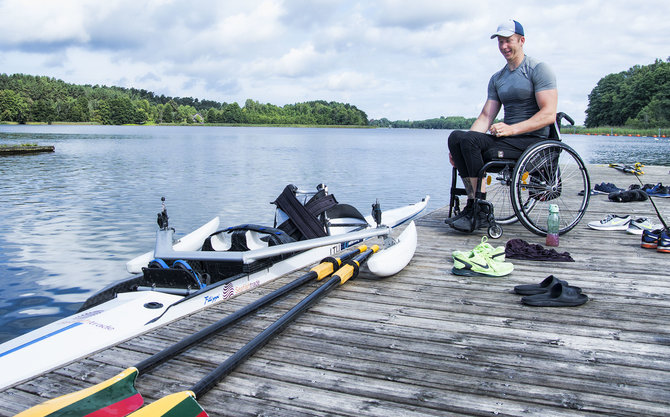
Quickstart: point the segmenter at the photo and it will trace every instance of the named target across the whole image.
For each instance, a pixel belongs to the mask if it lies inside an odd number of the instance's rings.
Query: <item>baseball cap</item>
[[[491,40],[492,39],[498,36],[509,37],[516,33],[524,37],[524,31],[522,26],[519,22],[515,20],[509,19],[499,25],[496,32],[491,36]]]

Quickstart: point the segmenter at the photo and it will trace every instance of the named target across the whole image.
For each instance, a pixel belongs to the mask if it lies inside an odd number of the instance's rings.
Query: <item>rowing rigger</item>
[[[138,265],[143,273],[111,283],[89,297],[78,312],[6,342],[0,345],[0,390],[25,381],[182,317],[224,301],[285,275],[309,266],[322,259],[371,236],[381,236],[385,241],[396,241],[390,250],[385,248],[366,262],[369,272],[378,276],[386,276],[402,269],[416,247],[416,231],[411,222],[397,238],[390,238],[388,226],[394,228],[418,216],[426,207],[429,196],[418,202],[382,212],[378,207],[376,215],[364,217],[354,207],[337,203],[324,219],[319,218],[327,236],[310,238],[294,235],[290,219],[277,207],[276,224],[280,226],[289,224],[285,231],[263,226],[243,225],[218,230],[218,219],[183,237],[170,248],[171,231],[159,233],[164,240],[165,245],[158,244],[159,254],[168,254],[169,258],[148,261],[146,254],[131,260],[128,270],[133,272]],[[186,255],[195,250],[197,256],[210,251],[213,260],[207,261],[190,260]],[[228,256],[240,259],[240,252],[244,252],[251,262],[216,260]],[[164,230],[169,229],[164,218],[159,227]],[[291,235],[292,239],[278,238],[279,233]],[[301,207],[313,207],[306,203],[295,201]],[[328,193],[323,193],[323,200],[330,201]],[[301,249],[309,246],[324,245],[308,249]],[[155,254],[153,250],[148,254],[152,259]],[[283,254],[275,256],[277,248]],[[380,228],[374,223],[386,225]],[[339,243],[325,244],[334,241]]]

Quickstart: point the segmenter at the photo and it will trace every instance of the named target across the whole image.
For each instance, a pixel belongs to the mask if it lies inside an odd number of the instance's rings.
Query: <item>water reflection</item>
[[[1,126],[0,143],[32,143],[56,146],[56,153],[0,158],[2,227],[0,231],[0,273],[10,284],[0,288],[0,341],[73,312],[92,292],[125,275],[125,261],[152,248],[161,196],[166,196],[171,222],[179,234],[187,233],[218,214],[224,226],[248,222],[273,224],[273,208],[270,204],[288,182],[310,188],[324,181],[340,201],[353,204],[367,214],[376,197],[388,208],[418,200],[426,194],[433,195],[433,208],[445,204],[447,183],[435,180],[449,175],[444,158],[445,132],[380,131],[353,129],[311,129],[175,127]]]
[[[633,137],[611,136],[612,137],[577,135],[563,135],[564,141],[576,150],[588,164],[602,164],[617,163],[630,164],[641,162],[647,165],[670,165],[670,138]]]

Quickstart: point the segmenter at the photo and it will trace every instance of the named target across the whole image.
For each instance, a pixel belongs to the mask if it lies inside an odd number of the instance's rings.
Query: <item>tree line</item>
[[[623,126],[636,129],[653,128],[665,128],[670,127],[670,57],[665,62],[659,59],[652,64],[644,66],[636,65],[628,70],[617,73],[613,73],[601,78],[588,96],[589,102],[586,112],[585,127],[590,128],[604,126]]]
[[[247,99],[244,105],[187,97],[170,97],[142,89],[88,85],[75,85],[54,78],[21,74],[0,74],[0,121],[23,123],[34,122],[77,122],[118,125],[126,124],[165,123],[183,124],[202,123],[237,124],[320,125],[343,125],[397,128],[450,129],[468,129],[475,119],[456,116],[442,117],[418,121],[402,120],[391,121],[387,119],[369,120],[365,112],[352,105],[321,100],[278,106]],[[589,94],[584,127],[621,126],[635,129],[656,128],[670,128],[670,57],[664,61],[657,59],[652,65],[637,65],[626,71],[610,74],[602,78]]]
[[[369,124],[376,127],[395,128],[406,128],[429,129],[469,129],[476,119],[477,118],[466,118],[459,116],[450,116],[446,117],[442,116],[442,117],[416,121],[404,120],[391,121],[386,118],[370,120]]]
[[[190,124],[195,123],[248,124],[354,125],[367,127],[368,119],[366,113],[349,104],[319,100],[282,106],[260,103],[249,98],[242,107],[236,102],[230,103],[186,97],[172,97],[161,95],[142,89],[88,85],[74,85],[54,78],[21,74],[0,74],[0,121],[23,123],[34,122],[84,122],[115,125],[129,124],[162,123]]]

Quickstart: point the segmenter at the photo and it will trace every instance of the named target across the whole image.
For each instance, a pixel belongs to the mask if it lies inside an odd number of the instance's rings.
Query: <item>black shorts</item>
[[[479,171],[483,166],[485,162],[495,158],[502,159],[518,159],[521,155],[529,146],[547,138],[535,136],[524,136],[498,137],[489,134],[472,131],[455,130],[450,135],[448,139],[448,147],[455,165],[461,177],[470,178],[478,176]]]

